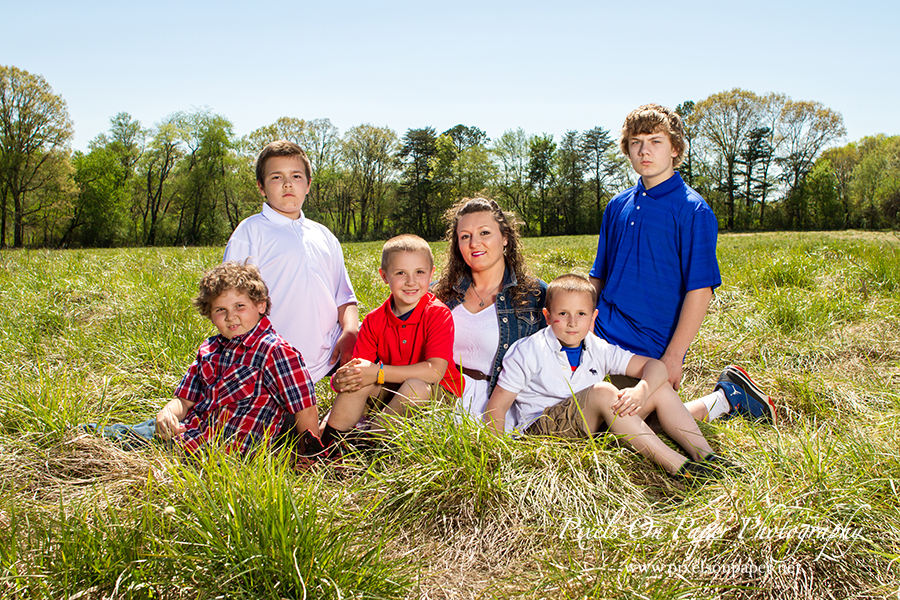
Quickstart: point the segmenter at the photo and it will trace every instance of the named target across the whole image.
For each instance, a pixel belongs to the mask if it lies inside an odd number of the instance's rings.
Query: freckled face
[[[464,260],[473,272],[484,272],[497,267],[499,263],[503,263],[504,258],[503,251],[508,242],[507,237],[501,234],[500,229],[491,212],[485,211],[466,214],[459,218],[457,225],[457,239],[460,252]]]
[[[566,347],[576,347],[580,345],[589,332],[593,330],[594,322],[598,312],[592,300],[591,294],[586,292],[558,292],[553,295],[552,305],[544,308],[543,312],[548,324],[561,344]]]

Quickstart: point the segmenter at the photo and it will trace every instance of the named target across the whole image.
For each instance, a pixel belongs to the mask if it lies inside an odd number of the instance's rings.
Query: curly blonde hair
[[[233,290],[247,295],[253,304],[266,303],[265,315],[269,315],[271,308],[271,300],[269,296],[267,287],[255,265],[232,262],[227,262],[206,271],[200,279],[198,296],[193,300],[193,304],[201,315],[210,319],[212,302],[226,291]]]

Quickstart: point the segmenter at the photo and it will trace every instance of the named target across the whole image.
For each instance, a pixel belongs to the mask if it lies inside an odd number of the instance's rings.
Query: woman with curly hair
[[[496,382],[504,355],[512,343],[547,326],[542,314],[547,287],[545,283],[527,273],[522,252],[517,220],[514,214],[504,212],[495,201],[482,197],[462,199],[444,214],[448,227],[446,236],[449,242],[447,264],[431,291],[451,309],[456,329],[454,348],[454,356],[464,377],[464,390],[461,407],[480,420]],[[513,429],[517,421],[513,413],[506,418],[507,430]]]

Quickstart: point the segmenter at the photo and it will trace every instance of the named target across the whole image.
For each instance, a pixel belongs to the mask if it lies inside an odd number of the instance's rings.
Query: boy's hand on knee
[[[619,416],[628,416],[636,414],[643,407],[646,402],[646,395],[636,387],[625,388],[619,391],[617,400],[612,406],[613,411]]]
[[[363,384],[363,368],[371,365],[370,361],[354,358],[339,368],[332,377],[332,382],[333,388],[339,392],[350,392],[359,390]]]

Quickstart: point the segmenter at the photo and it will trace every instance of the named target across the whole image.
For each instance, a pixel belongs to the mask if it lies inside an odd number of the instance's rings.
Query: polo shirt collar
[[[638,196],[646,192],[646,195],[654,199],[659,199],[674,191],[684,185],[680,173],[676,171],[672,177],[648,190],[644,187],[642,178],[639,180],[636,192]]]
[[[300,216],[296,221],[285,216],[274,209],[265,201],[262,208],[262,214],[270,221],[277,225],[291,225],[295,223],[302,225],[305,219],[305,216],[302,210]]]
[[[557,337],[556,337],[551,328],[552,327],[547,326],[540,331],[543,335],[547,344],[554,353],[563,352],[563,348]]]
[[[388,299],[386,307],[387,318],[390,325],[395,326],[406,324],[418,324],[421,320],[426,304],[430,302],[433,295],[428,291],[420,300],[407,319],[403,320],[399,319],[393,312],[392,308],[393,293]]]

